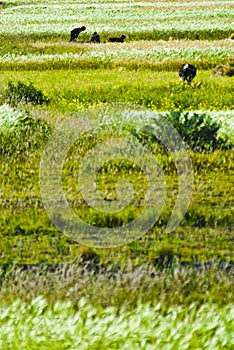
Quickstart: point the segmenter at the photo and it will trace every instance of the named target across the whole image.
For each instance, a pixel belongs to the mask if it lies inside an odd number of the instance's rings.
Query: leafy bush
[[[89,247],[83,247],[80,257],[82,266],[87,268],[87,270],[92,270],[96,272],[100,271],[99,270],[100,259],[100,255],[93,249]]]
[[[6,104],[0,106],[0,149],[2,154],[6,155],[10,155],[15,154],[15,155],[22,154],[20,155],[26,154],[34,149],[39,149],[42,144],[46,141],[51,133],[51,128],[46,121],[41,118],[35,119],[27,113],[24,114],[18,110],[13,108]]]
[[[172,247],[168,245],[164,244],[162,246],[157,249],[156,256],[157,256],[154,260],[153,258],[153,263],[157,266],[164,267],[168,267],[172,266],[173,261],[175,256],[174,257],[174,252]]]
[[[219,149],[228,149],[234,146],[233,128],[234,122],[234,115],[233,111],[181,111],[155,112],[148,111],[146,114],[139,119],[139,126],[133,131],[134,135],[140,139],[145,144],[151,146],[154,141],[152,136],[157,128],[160,127],[158,117],[162,117],[168,120],[178,132],[185,143],[194,151],[209,151]]]
[[[182,138],[185,143],[194,151],[212,151],[218,149],[228,149],[234,146],[233,134],[233,112],[229,113],[230,118],[229,123],[227,120],[228,116],[223,112],[197,111],[190,112],[184,111],[173,111],[171,112],[159,113],[162,115],[174,126]]]
[[[175,127],[180,134],[183,140],[194,150],[213,150],[219,148],[225,147],[225,140],[218,138],[219,124],[212,119],[210,115],[206,113],[186,112],[173,112],[167,117]]]
[[[31,81],[28,85],[23,83],[24,82],[19,81],[15,83],[8,81],[8,86],[5,93],[5,98],[7,102],[13,105],[17,104],[21,102],[28,103],[26,104],[30,103],[34,105],[42,105],[43,103],[47,103],[49,102],[48,98],[44,95],[42,91],[34,87],[32,82]]]

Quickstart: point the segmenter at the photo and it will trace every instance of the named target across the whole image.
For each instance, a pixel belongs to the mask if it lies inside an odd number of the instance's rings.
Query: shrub
[[[13,105],[17,104],[21,102],[28,103],[26,104],[30,103],[34,105],[42,105],[43,103],[47,103],[49,102],[48,98],[44,95],[42,91],[34,87],[32,82],[31,81],[28,85],[23,83],[24,82],[19,81],[15,83],[8,81],[8,86],[5,93],[5,98],[7,102]]]
[[[226,76],[230,76],[228,77],[234,76],[234,68],[233,68],[228,65],[220,65],[216,67],[215,68],[213,71],[215,75]]]
[[[226,65],[219,65],[214,68],[213,72],[215,75],[228,76],[234,76],[234,58],[231,58]]]
[[[163,244],[162,246],[157,249],[156,256],[152,261],[154,265],[161,267],[168,267],[172,266],[173,261],[175,256],[174,253],[173,249],[168,245]]]
[[[82,262],[85,263],[90,263],[99,264],[100,262],[100,257],[98,253],[96,251],[89,247],[83,247],[81,253],[80,257]]]
[[[228,143],[225,136],[220,138],[219,132],[221,127],[220,123],[212,118],[212,116],[205,112],[172,112],[166,116],[166,117],[178,131],[185,143],[186,143],[195,151],[203,151],[229,148]]]
[[[35,149],[39,149],[41,145],[43,145],[51,134],[52,131],[50,125],[46,121],[41,118],[35,119],[27,113],[23,113],[13,108],[6,104],[0,106],[0,150],[2,154],[11,156],[12,155],[21,154],[19,155],[28,154]]]
[[[213,111],[201,111],[181,111],[159,112],[158,115],[168,120],[177,131],[183,140],[193,151],[197,152],[210,151],[218,149],[229,149],[233,147],[234,143],[232,127],[233,123],[233,113]],[[155,119],[151,118],[151,116],[146,120],[147,128],[144,128],[144,132],[142,132],[142,126],[131,132],[143,143],[149,147],[155,142],[157,142],[157,138],[154,138],[154,133],[160,126],[158,116],[157,118],[157,111],[152,117],[155,115]],[[171,139],[170,142],[175,142],[179,141]]]

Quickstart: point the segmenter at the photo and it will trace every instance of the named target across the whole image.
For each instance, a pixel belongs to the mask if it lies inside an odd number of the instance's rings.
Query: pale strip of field
[[[120,49],[126,47],[129,49],[146,50],[150,50],[156,47],[167,48],[195,48],[199,49],[214,48],[214,49],[225,48],[233,50],[234,48],[234,40],[228,39],[213,41],[203,40],[174,40],[142,41],[138,41],[126,42],[121,44],[109,43],[102,43],[99,45],[91,45],[88,43],[73,43],[61,41],[55,42],[46,42],[38,41],[34,43],[30,43],[31,46],[37,48],[45,48],[67,47],[67,48],[76,46],[78,49],[93,50],[103,50],[113,48]]]
[[[116,44],[109,43],[105,44],[95,45],[84,43],[85,44],[60,43],[48,43],[38,42],[32,45],[37,48],[49,49],[48,54],[46,51],[41,54],[36,53],[38,52],[18,55],[16,54],[6,54],[0,57],[0,62],[43,62],[63,60],[70,62],[82,59],[92,59],[113,61],[120,60],[132,60],[143,59],[147,61],[155,60],[186,59],[195,59],[193,60],[208,59],[217,60],[221,58],[229,58],[234,57],[234,46],[231,40],[224,40],[214,43],[215,42],[189,41],[184,41],[172,40],[170,41],[145,41]],[[72,51],[69,50],[70,47]]]
[[[188,1],[180,0],[175,1],[171,0],[166,0],[160,1],[150,0],[146,1],[142,0],[125,1],[121,0],[117,1],[113,0],[98,0],[98,2],[95,0],[64,0],[62,4],[67,5],[76,4],[84,6],[99,6],[99,4],[118,5],[139,6],[146,6],[149,4],[155,7],[159,7],[164,5],[171,6],[179,6],[181,5],[189,7],[191,6],[214,5],[218,6],[221,5],[233,5],[233,0],[187,0]],[[16,0],[11,0],[9,4],[5,3],[9,6],[21,6],[26,4],[29,5],[34,5],[38,4],[44,6],[50,4],[56,5],[60,5],[62,1],[54,0],[44,0],[43,3],[39,0],[24,1]]]
[[[191,1],[171,2],[171,1],[164,3],[166,2],[159,2],[155,3],[154,1],[150,2],[144,2],[136,6],[141,7],[141,10],[155,10],[156,7],[158,11],[159,10],[185,10],[189,8],[191,9],[195,8],[199,8],[199,10],[203,9],[204,10],[212,9],[216,10],[217,8],[222,9],[228,9],[234,8],[234,4],[233,1],[228,2],[220,1],[205,1],[203,2],[199,1],[195,1],[189,0]]]

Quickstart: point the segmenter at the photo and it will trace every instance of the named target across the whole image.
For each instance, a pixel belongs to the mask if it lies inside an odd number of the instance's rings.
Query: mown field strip
[[[70,50],[73,48],[75,50],[79,50],[83,49],[90,50],[97,50],[100,46],[102,50],[106,47],[110,48],[112,47],[121,49],[121,47],[127,45],[130,50],[134,49],[146,51],[152,49],[156,47],[163,48],[176,48],[180,49],[189,47],[197,50],[208,49],[233,49],[233,42],[231,39],[215,40],[210,41],[208,40],[176,40],[178,39],[164,40],[163,39],[156,42],[152,40],[145,40],[126,42],[119,45],[112,43],[107,43],[107,45],[102,44],[98,45],[91,45],[88,43],[82,43],[78,42],[74,44],[66,41],[42,41],[38,40],[35,42],[30,42],[29,47],[37,49],[45,49],[50,48],[55,50],[61,47],[64,49],[66,48]]]
[[[190,59],[197,60],[206,58],[209,59],[215,59],[219,60],[224,58],[228,59],[234,56],[234,46],[231,47],[227,41],[227,45],[222,47],[204,47],[200,48],[194,47],[175,47],[176,45],[172,43],[172,47],[161,44],[147,45],[122,44],[120,48],[118,45],[106,44],[95,46],[89,44],[79,45],[77,49],[83,49],[83,52],[68,52],[51,54],[22,54],[18,55],[14,54],[5,54],[4,56],[0,56],[0,63],[15,62],[35,62],[64,61],[70,62],[82,59],[99,59],[104,61],[131,60],[143,59],[147,61],[150,60],[157,60],[162,61],[176,59]]]

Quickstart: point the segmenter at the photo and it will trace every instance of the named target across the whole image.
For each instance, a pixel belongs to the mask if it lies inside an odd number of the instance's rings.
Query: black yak
[[[194,78],[195,78],[196,74],[196,68],[192,65],[187,63],[185,64],[184,64],[180,67],[179,74],[180,79],[184,81],[185,82],[191,83]]]
[[[115,38],[111,38],[110,37],[109,42],[118,42],[123,43],[126,37],[125,35],[121,35],[119,38],[113,37]]]

